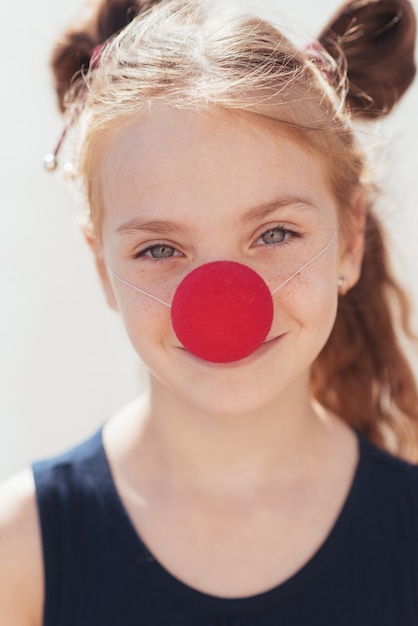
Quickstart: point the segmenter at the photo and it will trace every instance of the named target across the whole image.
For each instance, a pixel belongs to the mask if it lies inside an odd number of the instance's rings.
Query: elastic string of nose
[[[329,249],[335,240],[338,229],[336,228],[333,233],[331,238],[327,245],[308,261],[300,268],[296,271],[271,292],[271,295],[274,296],[277,292],[294,278],[305,269],[312,263]]]
[[[310,265],[330,248],[334,242],[338,231],[338,227],[336,227],[328,244],[321,250],[293,273],[271,292],[272,297],[273,296],[294,278]],[[140,293],[169,308],[171,308],[172,305],[127,281],[122,278],[114,271],[110,265],[107,265],[109,273],[121,283]]]
[[[142,294],[160,303],[169,308],[171,308],[171,304],[168,303],[146,291],[141,289],[137,287],[131,283],[124,280],[108,265],[108,270],[110,274],[120,282],[125,285]]]
[[[266,340],[272,326],[274,314],[273,295],[327,251],[335,240],[337,229],[335,229],[328,244],[271,292],[263,278],[256,272],[246,265],[232,261],[216,261],[200,265],[187,274],[176,288],[171,304],[124,280],[109,267],[109,273],[123,284],[169,308],[173,329],[182,347],[195,356],[207,362],[224,363],[238,361],[254,353]]]

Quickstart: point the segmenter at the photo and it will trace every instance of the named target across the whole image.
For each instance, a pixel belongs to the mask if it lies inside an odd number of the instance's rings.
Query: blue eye
[[[146,256],[151,257],[154,259],[165,259],[173,257],[175,255],[176,251],[174,247],[164,244],[156,244],[146,249],[141,251],[137,256]]]
[[[265,244],[279,244],[286,241],[292,233],[289,231],[281,227],[277,227],[266,230],[258,239],[256,243],[261,242]]]

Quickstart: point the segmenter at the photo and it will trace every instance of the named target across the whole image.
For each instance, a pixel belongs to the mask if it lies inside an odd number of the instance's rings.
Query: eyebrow
[[[272,213],[289,208],[296,208],[313,210],[317,209],[315,205],[310,199],[294,196],[282,196],[270,202],[259,205],[248,210],[242,217],[243,221],[246,223],[250,223],[263,218],[267,217]]]
[[[144,220],[140,218],[134,218],[121,224],[116,230],[117,233],[126,233],[140,231],[152,232],[158,234],[168,234],[177,233],[183,234],[189,232],[188,228],[178,223],[166,220]]]
[[[295,208],[315,210],[316,206],[309,199],[292,196],[283,196],[270,202],[261,204],[248,210],[242,217],[243,223],[250,223],[269,216],[272,213],[288,208]],[[127,233],[141,231],[152,232],[158,234],[183,234],[191,232],[189,228],[174,221],[164,220],[146,220],[139,218],[134,218],[119,225],[116,230],[117,233]]]

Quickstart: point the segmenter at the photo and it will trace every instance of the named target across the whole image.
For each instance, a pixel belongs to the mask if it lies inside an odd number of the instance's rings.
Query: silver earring
[[[344,296],[348,292],[349,286],[347,278],[345,276],[341,276],[338,278],[337,285],[338,293],[340,296]]]

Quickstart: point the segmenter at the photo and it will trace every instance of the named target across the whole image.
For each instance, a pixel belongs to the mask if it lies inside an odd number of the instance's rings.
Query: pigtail
[[[365,249],[360,280],[340,300],[336,322],[332,333],[325,347],[314,364],[312,372],[312,392],[318,401],[344,419],[378,445],[411,460],[418,461],[418,391],[415,376],[400,340],[398,331],[402,330],[408,339],[415,340],[410,324],[410,304],[407,296],[392,274],[386,252],[387,247],[383,228],[370,207],[367,212],[365,234]],[[348,92],[346,98],[348,108],[353,116],[374,119],[388,114],[410,85],[415,75],[414,51],[416,30],[416,18],[409,0],[349,0],[320,34],[319,42],[347,73]]]
[[[335,326],[326,345],[314,364],[312,372],[312,389],[314,397],[324,406],[339,415],[377,445],[416,462],[418,461],[418,391],[415,376],[398,337],[401,328],[409,339],[415,340],[410,324],[411,308],[409,299],[392,274],[386,250],[385,236],[382,227],[373,214],[369,213],[366,226],[366,243],[362,271],[359,281],[346,295],[341,297]]]
[[[409,0],[348,0],[320,33],[319,41],[331,56],[344,59],[347,73],[348,83],[347,103],[353,115],[372,119],[388,114],[403,95],[413,81],[416,72],[414,53],[416,30],[416,20],[413,8]]]
[[[77,76],[88,69],[94,50],[108,40],[133,20],[137,14],[155,4],[157,0],[102,0],[98,5],[93,15],[77,28],[70,29],[60,39],[53,50],[51,61],[59,107],[63,113],[65,109],[65,97]]]

